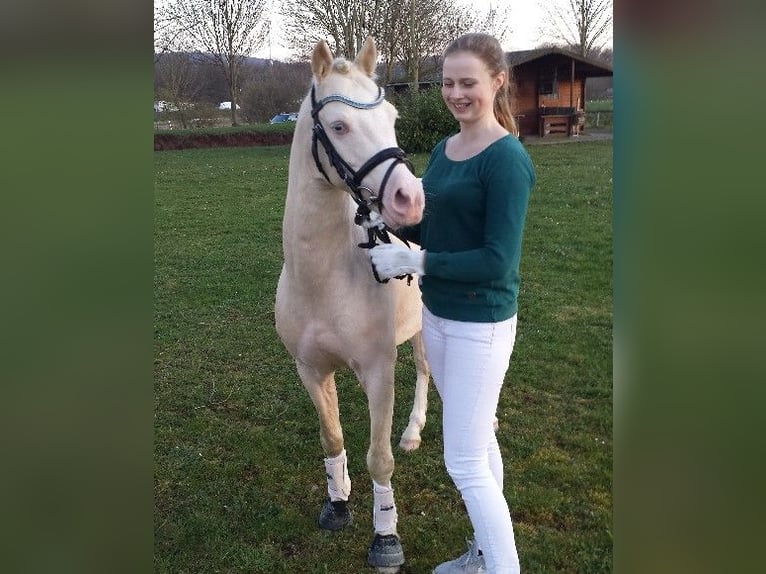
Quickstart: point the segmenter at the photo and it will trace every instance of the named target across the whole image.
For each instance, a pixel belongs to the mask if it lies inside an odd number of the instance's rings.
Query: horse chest
[[[301,332],[296,349],[296,358],[308,364],[319,365],[323,364],[337,366],[343,363],[353,368],[366,357],[376,352],[376,341],[372,336],[373,326],[362,323],[357,318],[350,314],[341,312],[331,318],[314,320],[305,324]]]
[[[312,289],[310,285],[303,284],[299,287],[282,276],[280,280],[276,309],[277,329],[283,341],[294,356],[308,363],[314,363],[319,360],[326,361],[329,356],[347,364],[351,358],[364,353],[373,340],[384,338],[394,310],[387,308],[391,302],[385,296],[375,304],[366,294],[362,285],[350,290],[342,284],[332,286],[328,289]]]

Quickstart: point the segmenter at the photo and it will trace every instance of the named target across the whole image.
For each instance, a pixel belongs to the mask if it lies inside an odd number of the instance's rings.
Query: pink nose
[[[405,224],[413,224],[419,222],[422,217],[423,207],[423,200],[422,196],[411,191],[399,188],[393,193],[392,209]]]
[[[425,201],[422,182],[407,170],[404,165],[400,165],[393,173],[383,196],[383,207],[382,214],[388,225],[395,229],[404,226],[416,225],[422,219]]]
[[[393,199],[393,205],[395,211],[401,214],[405,214],[409,212],[414,202],[411,197],[407,194],[400,188],[395,191]]]

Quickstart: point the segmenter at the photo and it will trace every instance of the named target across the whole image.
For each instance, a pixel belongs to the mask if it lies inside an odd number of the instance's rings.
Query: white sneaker
[[[441,564],[434,569],[432,574],[486,574],[487,570],[483,555],[479,554],[479,551],[474,541],[467,540],[468,551],[457,559],[447,562]]]

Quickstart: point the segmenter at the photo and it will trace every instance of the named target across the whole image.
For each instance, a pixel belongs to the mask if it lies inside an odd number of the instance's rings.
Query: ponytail
[[[518,138],[519,132],[518,127],[512,112],[511,101],[510,78],[506,77],[506,80],[496,93],[494,104],[494,113],[497,120],[506,130]]]

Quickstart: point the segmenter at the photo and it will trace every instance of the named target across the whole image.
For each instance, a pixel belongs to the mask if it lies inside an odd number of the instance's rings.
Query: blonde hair
[[[507,63],[505,53],[497,39],[490,35],[482,33],[469,33],[458,38],[449,44],[444,53],[444,57],[460,52],[470,52],[483,61],[489,70],[492,77],[497,77],[500,73],[505,73],[505,82],[497,91],[494,102],[494,113],[497,120],[504,128],[518,137],[519,132],[512,112],[512,73]]]

